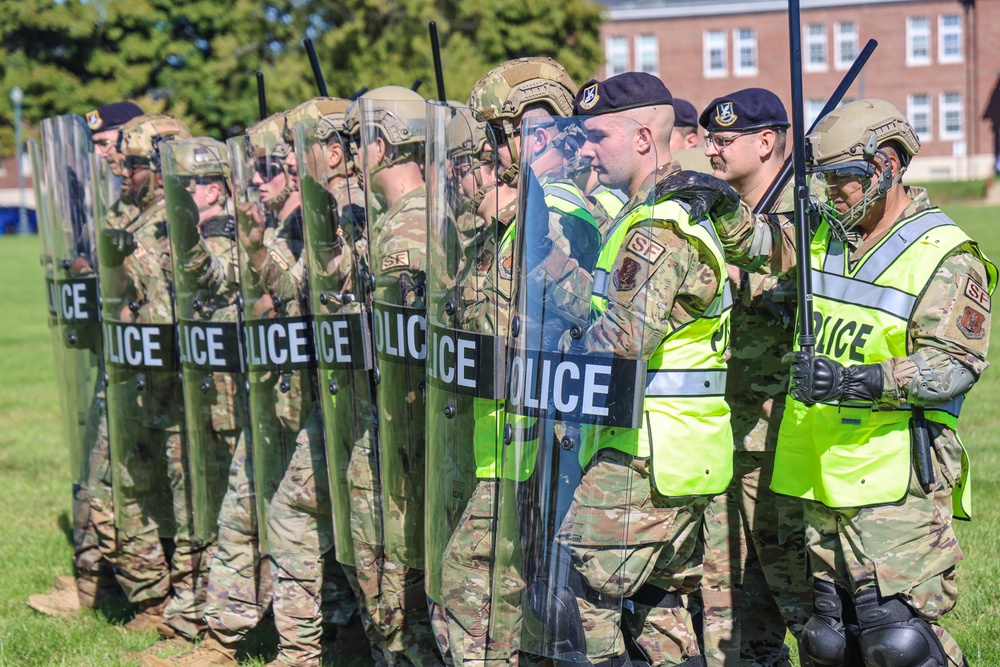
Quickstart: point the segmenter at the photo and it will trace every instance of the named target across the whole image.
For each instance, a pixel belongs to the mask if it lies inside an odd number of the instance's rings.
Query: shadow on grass
[[[64,511],[59,513],[57,520],[58,526],[60,530],[65,536],[68,543],[75,548],[74,533],[73,525],[68,512]]]

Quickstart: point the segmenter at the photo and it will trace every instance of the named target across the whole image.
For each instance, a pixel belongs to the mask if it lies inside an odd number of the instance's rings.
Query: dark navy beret
[[[595,116],[655,105],[673,105],[673,99],[671,93],[659,78],[648,73],[636,72],[626,72],[601,81],[593,79],[581,86],[574,101],[574,114],[580,116]]]
[[[104,105],[93,110],[86,114],[86,121],[92,133],[115,129],[120,127],[134,118],[144,114],[143,109],[131,102],[124,101]]]
[[[693,104],[686,100],[679,98],[674,98],[673,103],[675,118],[674,127],[687,127],[696,128],[698,125],[698,113]]]
[[[748,88],[714,99],[701,114],[699,120],[701,126],[710,132],[729,131],[749,131],[767,128],[786,128],[790,126],[785,108],[780,99],[771,91],[760,88]]]

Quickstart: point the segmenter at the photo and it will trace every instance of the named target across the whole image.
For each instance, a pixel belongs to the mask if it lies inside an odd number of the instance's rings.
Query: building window
[[[827,40],[827,32],[825,24],[808,24],[806,28],[805,43],[806,41],[806,50],[805,71],[825,71],[828,69]]]
[[[826,100],[811,99],[807,101],[805,111],[805,124],[806,130],[812,127],[819,117],[820,113],[826,104]]]
[[[734,30],[733,35],[734,64],[733,69],[735,76],[755,76],[758,72],[757,37],[755,29],[738,28]]]
[[[703,36],[703,59],[704,77],[709,78],[725,77],[727,73],[727,42],[726,31],[718,31],[704,31]]]
[[[938,62],[943,63],[956,63],[963,61],[962,44],[962,27],[960,15],[940,15],[938,26]]]
[[[658,64],[659,60],[658,49],[658,38],[654,35],[637,35],[635,47],[636,57],[636,70],[658,76]]]
[[[963,135],[963,119],[964,115],[962,97],[961,93],[941,93],[939,100],[939,114],[940,120],[939,137],[943,140],[961,139]]]
[[[858,44],[859,39],[858,32],[858,26],[856,22],[838,22],[834,24],[835,46],[835,64],[837,69],[847,69],[852,65],[859,49]]]
[[[606,38],[606,47],[607,77],[614,76],[628,71],[629,65],[629,53],[628,38],[620,36]]]
[[[930,42],[930,23],[927,17],[908,17],[906,25],[906,66],[918,66],[929,65],[931,61]]]
[[[921,141],[928,141],[932,139],[932,109],[929,95],[925,94],[911,94],[907,96],[907,116],[914,130]]]

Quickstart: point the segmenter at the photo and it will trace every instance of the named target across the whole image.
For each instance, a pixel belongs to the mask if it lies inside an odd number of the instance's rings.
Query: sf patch
[[[620,291],[628,291],[634,289],[636,285],[636,277],[641,267],[638,262],[628,257],[625,257],[619,269],[615,270],[612,277],[615,287]]]
[[[652,264],[656,262],[665,251],[665,247],[653,241],[645,236],[637,235],[632,237],[627,246],[628,250]]]
[[[965,295],[974,302],[983,308],[986,312],[990,312],[991,308],[991,298],[988,292],[976,281],[970,275],[965,291]]]
[[[966,306],[962,316],[958,323],[959,330],[970,340],[978,340],[983,338],[985,334],[983,327],[986,317],[984,314],[969,306]]]
[[[409,250],[405,251],[401,251],[387,255],[382,259],[381,268],[384,271],[409,267]]]

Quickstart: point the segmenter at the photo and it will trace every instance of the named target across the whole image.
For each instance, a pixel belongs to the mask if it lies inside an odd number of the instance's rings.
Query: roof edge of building
[[[609,8],[608,15],[609,22],[656,19],[687,18],[706,16],[737,15],[788,11],[788,0],[761,0],[752,3],[728,0],[714,2],[701,2],[694,4],[652,7]],[[893,4],[911,2],[916,0],[802,0],[802,10],[874,4]]]

